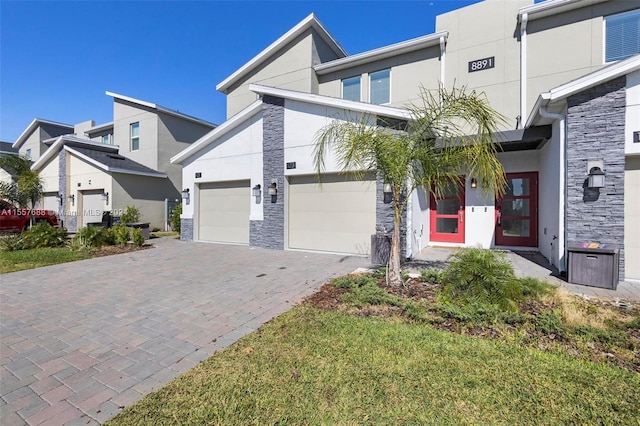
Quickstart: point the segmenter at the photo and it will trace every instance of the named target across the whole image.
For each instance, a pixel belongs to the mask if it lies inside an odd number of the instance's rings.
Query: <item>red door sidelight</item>
[[[496,200],[496,213],[495,244],[499,246],[515,246],[538,247],[538,172],[527,172],[525,173],[506,173],[507,186],[504,196]]]
[[[437,242],[464,243],[465,238],[464,227],[465,199],[465,189],[464,184],[459,185],[451,184],[444,188],[442,198],[437,200],[431,194],[430,207],[430,241]]]

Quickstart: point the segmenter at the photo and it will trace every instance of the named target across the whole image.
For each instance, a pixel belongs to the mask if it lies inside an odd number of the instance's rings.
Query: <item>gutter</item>
[[[520,25],[521,26],[520,31],[520,123],[524,120],[526,108],[527,94],[527,33],[528,13],[523,13],[520,17],[521,20]]]
[[[446,46],[446,38],[443,34],[443,36],[441,36],[439,40],[440,48],[440,64],[441,84],[444,89],[445,85],[445,68]]]
[[[559,255],[558,264],[558,268],[560,272],[566,272],[566,261],[567,257],[566,248],[566,202],[567,198],[566,193],[567,170],[566,147],[566,120],[563,114],[548,112],[545,106],[541,106],[538,110],[541,117],[559,121],[559,144],[560,142],[559,157],[560,168],[559,175],[559,201],[558,244],[558,251]]]

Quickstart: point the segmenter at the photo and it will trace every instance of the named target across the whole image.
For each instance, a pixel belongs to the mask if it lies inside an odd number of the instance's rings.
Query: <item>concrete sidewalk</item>
[[[506,256],[512,265],[517,276],[522,277],[528,276],[543,279],[555,284],[568,291],[586,297],[594,297],[625,300],[640,301],[640,283],[625,281],[619,283],[616,290],[611,290],[600,288],[571,284],[559,276],[558,271],[550,265],[546,259],[538,252],[518,251],[520,252],[506,251]],[[449,257],[458,249],[453,248],[427,247],[416,257],[415,261],[411,262],[414,268],[445,268]]]
[[[158,247],[142,251],[46,267],[2,275],[0,290],[0,397],[0,422],[3,426],[24,425],[98,424],[110,418],[126,407],[257,328],[312,293],[331,277],[348,273],[368,263],[368,259],[325,254],[257,249],[241,246],[181,242],[170,238],[152,240]]]

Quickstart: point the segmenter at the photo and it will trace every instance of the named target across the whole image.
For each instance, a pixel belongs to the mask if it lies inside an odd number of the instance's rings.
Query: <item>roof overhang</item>
[[[266,95],[313,104],[331,107],[353,112],[365,113],[370,114],[403,120],[407,120],[411,119],[411,112],[405,109],[354,101],[319,95],[265,86],[254,84],[250,84],[248,89],[260,95]]]
[[[179,112],[159,105],[154,103],[149,102],[107,91],[106,90],[105,94],[119,100],[139,105],[170,115],[211,128],[215,128],[216,124],[185,114]],[[88,130],[92,131],[97,128],[95,127]],[[108,123],[100,126],[106,126]]]
[[[169,162],[176,164],[181,164],[186,160],[213,142],[234,129],[240,124],[257,113],[262,110],[262,101],[258,100],[211,131],[171,158]]]
[[[509,152],[539,149],[552,137],[552,128],[549,124],[543,126],[536,126],[528,128],[496,132],[492,133],[492,140],[494,144],[498,145],[500,152]],[[445,147],[445,142],[440,139],[436,139],[436,146],[441,147]],[[461,138],[458,138],[446,143],[456,145],[461,143]],[[470,135],[465,138],[472,140],[478,139],[479,135]]]
[[[314,69],[318,75],[322,75],[341,70],[346,69],[403,54],[423,49],[434,46],[439,46],[442,38],[445,42],[449,32],[443,31],[394,44],[328,62],[314,66]]]
[[[521,21],[523,15],[526,15],[528,21],[546,17],[565,12],[585,7],[604,2],[609,0],[548,0],[543,2],[524,7],[519,9],[518,20]]]
[[[76,145],[98,150],[118,152],[119,148],[117,145],[109,145],[98,143],[85,139],[78,138],[70,135],[64,135],[57,138],[55,142],[47,149],[43,155],[38,158],[38,160],[33,163],[31,167],[32,170],[39,170],[47,164],[51,159],[57,155],[59,151],[67,145],[71,146]]]
[[[541,120],[539,113],[541,108],[549,108],[554,110],[549,112],[558,112],[564,109],[564,103],[568,97],[606,82],[628,74],[635,71],[640,70],[640,55],[636,55],[627,59],[617,62],[564,84],[556,87],[547,92],[541,93],[536,101],[527,121],[524,127],[529,127],[535,124],[547,123]]]
[[[326,29],[316,16],[312,13],[258,54],[216,86],[216,90],[226,93],[231,86],[268,59],[272,55],[306,31],[311,28],[315,29],[322,38],[337,56],[342,57],[348,56],[346,52],[335,39]]]
[[[108,173],[117,173],[135,175],[151,177],[163,178],[167,177],[166,173],[158,172],[153,173],[149,172],[137,171],[113,167],[104,164],[76,150],[71,146],[64,146],[64,150],[81,159],[91,164],[97,168],[104,171]]]
[[[64,127],[68,128],[73,133],[74,126],[62,123],[46,120],[38,118],[34,118],[34,119],[13,144],[12,147],[17,149],[21,147],[34,130],[41,124],[48,124],[60,127]]]

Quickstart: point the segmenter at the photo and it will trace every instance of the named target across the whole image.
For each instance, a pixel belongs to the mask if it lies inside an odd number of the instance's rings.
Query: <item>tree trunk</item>
[[[389,284],[395,286],[399,286],[403,284],[403,281],[401,275],[401,237],[400,233],[401,221],[400,194],[394,194],[394,198],[393,202],[394,208],[394,228],[392,238],[388,274]]]

